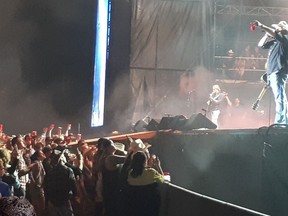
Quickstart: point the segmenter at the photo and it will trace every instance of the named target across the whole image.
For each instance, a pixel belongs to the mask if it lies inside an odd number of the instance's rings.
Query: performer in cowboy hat
[[[277,24],[272,24],[271,27],[267,26],[263,24],[256,19],[253,23],[265,33],[259,42],[258,46],[264,49],[269,49],[268,57],[267,62],[267,69],[266,73],[267,77],[267,84],[272,90],[274,97],[276,106],[275,111],[276,113],[274,123],[279,124],[288,124],[288,114],[287,99],[285,91],[285,86],[288,76],[288,25],[286,21],[281,21]]]

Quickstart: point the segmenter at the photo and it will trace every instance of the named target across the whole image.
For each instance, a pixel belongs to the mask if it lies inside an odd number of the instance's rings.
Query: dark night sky
[[[0,109],[0,121],[4,126],[4,132],[11,134],[26,133],[37,129],[40,133],[43,128],[54,122],[56,126],[65,127],[67,123],[72,123],[72,131],[79,122],[84,128],[88,126],[91,109],[94,49],[94,23],[96,7],[96,1],[90,0],[81,1],[75,0],[51,0],[47,1],[41,0],[31,0],[27,1],[17,0],[9,1],[1,0],[0,15],[0,98],[1,102]]]

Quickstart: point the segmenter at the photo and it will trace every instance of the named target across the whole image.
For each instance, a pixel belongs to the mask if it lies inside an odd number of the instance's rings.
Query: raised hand
[[[263,25],[262,23],[257,20],[255,20],[252,22],[255,26],[259,27]]]
[[[69,130],[67,131],[71,130],[72,125],[71,124],[67,124],[67,126],[66,130]]]
[[[69,132],[70,129],[71,131],[71,124],[67,124],[67,127],[65,132],[65,136],[68,136]]]
[[[54,124],[50,124],[49,129],[50,130],[52,131],[54,129],[55,125]]]

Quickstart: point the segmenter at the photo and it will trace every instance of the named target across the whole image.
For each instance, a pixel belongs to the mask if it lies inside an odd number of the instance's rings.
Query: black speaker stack
[[[146,128],[149,131],[166,130],[170,129],[175,130],[187,131],[195,129],[215,129],[218,127],[214,123],[201,113],[196,113],[198,114],[193,114],[189,119],[182,115],[170,116],[161,117],[163,118],[161,119],[154,119],[152,118],[147,125]]]

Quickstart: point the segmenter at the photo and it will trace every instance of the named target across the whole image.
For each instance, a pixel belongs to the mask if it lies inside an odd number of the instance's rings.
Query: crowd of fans
[[[0,215],[7,215],[68,216],[78,215],[101,216],[109,216],[158,215],[160,203],[160,196],[157,189],[158,184],[164,182],[164,177],[159,158],[149,153],[150,144],[144,142],[140,139],[134,140],[128,136],[128,145],[115,142],[107,138],[99,138],[96,145],[89,145],[80,135],[75,137],[70,133],[71,125],[69,124],[64,134],[59,126],[57,133],[53,134],[54,124],[51,124],[49,128],[44,128],[41,136],[35,131],[24,135],[10,136],[4,133],[2,124],[0,127],[0,211]]]
[[[219,69],[223,70],[228,77],[239,79],[243,78],[244,75],[247,70],[265,70],[265,66],[266,62],[267,54],[268,53],[264,54],[263,51],[256,46],[252,47],[248,44],[244,49],[244,50],[236,55],[232,48],[227,51],[227,56],[225,56],[219,59],[216,63],[216,67]]]

